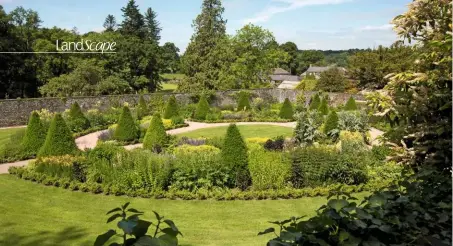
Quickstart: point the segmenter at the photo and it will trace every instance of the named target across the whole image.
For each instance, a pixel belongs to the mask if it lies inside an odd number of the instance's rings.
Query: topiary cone
[[[144,95],[140,95],[139,100],[137,107],[136,114],[137,112],[137,119],[141,119],[148,114],[148,107],[146,102],[143,96]]]
[[[324,97],[321,101],[321,102],[318,108],[318,112],[322,115],[327,115],[329,111],[328,104],[327,100]]]
[[[84,130],[89,128],[90,126],[90,121],[86,118],[81,109],[80,105],[76,102],[74,102],[71,106],[71,107],[68,114],[70,123],[69,121],[68,124],[74,129],[72,130],[77,129]]]
[[[325,134],[327,134],[331,131],[335,129],[338,129],[338,123],[339,119],[337,114],[333,109],[328,115],[324,124],[324,128],[323,130]]]
[[[311,98],[309,108],[311,110],[317,110],[320,104],[321,100],[318,93],[314,94]]]
[[[178,111],[178,107],[176,99],[174,95],[171,95],[167,103],[165,111],[163,116],[164,116],[165,119],[171,119],[171,118],[179,115]]]
[[[206,96],[202,95],[197,105],[196,112],[195,110],[194,118],[200,120],[205,120],[208,113],[209,113],[210,107],[208,102]]]
[[[293,118],[294,113],[292,104],[291,103],[288,98],[286,98],[280,110],[279,115],[280,118],[285,119],[292,120]]]
[[[42,124],[38,113],[37,112],[33,112],[30,117],[25,134],[25,135],[22,141],[22,146],[23,150],[31,155],[36,155],[45,142],[46,136],[45,128]]]
[[[358,109],[355,99],[351,96],[348,100],[344,108],[345,111],[349,111],[358,110]]]
[[[52,120],[48,131],[46,137],[44,144],[39,151],[38,157],[52,156],[56,156],[77,154],[79,151],[72,135],[64,120],[61,115],[62,114],[57,113]]]
[[[121,141],[130,141],[134,140],[138,138],[138,134],[139,132],[135,122],[131,114],[130,109],[126,106],[124,106],[114,133],[114,139]]]
[[[242,90],[239,94],[238,106],[237,111],[250,110],[251,108],[248,93],[243,91]]]
[[[168,137],[165,130],[160,114],[157,113],[153,115],[151,122],[148,128],[143,141],[143,147],[146,149],[154,150],[157,148],[163,148],[168,142]]]

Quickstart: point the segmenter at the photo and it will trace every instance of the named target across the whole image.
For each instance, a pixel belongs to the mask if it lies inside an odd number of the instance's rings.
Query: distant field
[[[293,129],[288,127],[275,126],[271,125],[239,125],[238,127],[241,133],[244,138],[249,138],[262,137],[273,138],[278,136],[282,136],[287,137],[292,135]],[[228,126],[222,126],[220,127],[216,127],[201,129],[189,132],[178,134],[179,137],[185,136],[191,138],[203,138],[224,137],[226,133]]]
[[[162,91],[172,91],[176,90],[178,86],[177,84],[169,83],[162,83]]]
[[[183,74],[162,74],[161,76],[166,80],[181,80],[183,79],[185,75]]]
[[[160,75],[162,76],[164,80],[162,84],[162,90],[160,91],[164,91],[171,92],[177,89],[178,85],[179,82],[183,79],[185,75],[183,74],[164,74]]]

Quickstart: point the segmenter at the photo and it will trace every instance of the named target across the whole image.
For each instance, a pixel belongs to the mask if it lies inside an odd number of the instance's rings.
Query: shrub
[[[62,178],[67,178],[71,180],[85,181],[85,168],[84,166],[85,158],[80,156],[63,155],[61,156],[51,156],[39,158],[32,164],[32,168],[37,172],[42,173],[48,176]]]
[[[253,189],[257,190],[278,189],[282,189],[286,184],[286,182],[290,176],[291,166],[290,160],[286,153],[278,152],[269,152],[264,150],[260,145],[252,144],[250,148],[249,157],[249,166]]]
[[[341,143],[341,148],[342,152],[344,152],[354,154],[361,154],[359,153],[367,150],[367,148],[365,144],[363,136],[361,133],[357,132],[341,131],[339,136]]]
[[[250,110],[251,108],[249,97],[249,94],[247,93],[248,92],[243,91],[239,92],[239,95],[237,111]]]
[[[139,135],[139,131],[133,118],[129,108],[126,106],[124,106],[121,113],[117,126],[114,133],[114,139],[121,141],[131,141],[137,139]]]
[[[220,149],[216,147],[209,145],[201,145],[197,146],[189,145],[181,145],[174,149],[175,156],[176,155],[184,154],[199,153],[207,153],[207,152],[211,153],[215,153],[219,154],[220,153]]]
[[[90,128],[90,121],[86,118],[77,102],[76,102],[72,104],[68,114],[68,126],[72,132],[80,132],[89,128]]]
[[[172,126],[179,126],[185,124],[185,121],[183,117],[179,116],[175,116],[171,118],[171,122]]]
[[[327,99],[323,98],[321,101],[319,106],[318,109],[317,109],[320,114],[323,115],[323,116],[328,114],[329,112],[328,103]]]
[[[36,155],[44,143],[46,133],[44,127],[41,122],[39,116],[37,112],[33,112],[30,117],[25,134],[24,139],[23,137],[21,145],[24,151],[32,155]]]
[[[296,97],[295,110],[297,112],[304,111],[306,108],[306,99],[305,94],[302,90],[301,93],[300,91]]]
[[[143,96],[144,95],[140,95],[138,104],[136,109],[137,119],[140,120],[144,117],[149,113],[148,111],[148,107],[146,102]]]
[[[316,138],[319,134],[318,130],[322,123],[322,116],[316,111],[303,111],[297,114],[296,117],[297,123],[296,127],[294,131],[294,135],[296,142],[301,145],[310,145],[315,142]]]
[[[222,150],[222,160],[225,165],[229,167],[233,170],[235,174],[235,178],[236,186],[244,191],[250,184],[250,174],[247,165],[247,159],[248,161],[247,152],[247,148],[243,138],[240,133],[239,130],[235,124],[230,124],[227,130]]]
[[[324,128],[323,130],[325,134],[331,134],[338,135],[339,131],[338,130],[338,120],[339,122],[338,116],[336,112],[332,110],[325,119]],[[331,132],[334,131],[337,130],[337,132]]]
[[[283,136],[280,136],[273,140],[270,139],[265,142],[264,147],[266,150],[275,151],[282,151],[284,147],[285,139]]]
[[[288,98],[286,98],[280,110],[279,116],[280,118],[292,120],[293,118],[294,113],[293,111],[293,107],[291,103]]]
[[[153,150],[159,152],[159,149],[161,149],[165,147],[168,142],[168,137],[161,119],[160,114],[154,114],[148,129],[145,136],[143,143],[143,147],[147,149]]]
[[[73,137],[70,131],[61,115],[62,114],[56,114],[53,119],[48,130],[45,141],[38,154],[38,157],[52,156],[69,155],[78,153],[78,149],[76,145]]]
[[[369,122],[368,116],[365,112],[359,111],[340,111],[339,113],[338,111],[339,125],[339,129],[341,130],[352,131],[356,131],[364,133],[368,131],[369,129],[368,120]]]
[[[335,67],[333,67],[328,70],[323,72],[320,74],[320,78],[316,86],[316,89],[328,92],[343,92],[346,90],[347,80],[345,77],[343,72],[339,69]]]
[[[111,143],[100,143],[93,149],[89,151],[88,155],[89,159],[94,160],[104,160],[111,161],[118,155],[126,151],[124,147],[123,146],[119,146]]]
[[[167,103],[165,111],[163,117],[165,119],[170,119],[175,116],[177,116],[179,115],[178,110],[178,105],[176,99],[174,95],[171,95]]]
[[[320,99],[319,93],[316,93],[311,97],[310,102],[309,109],[312,110],[316,110],[318,109],[321,102],[321,97]]]
[[[208,113],[209,113],[210,109],[210,107],[205,95],[202,95],[197,105],[196,112],[195,110],[194,118],[200,120],[205,120]]]
[[[358,108],[355,101],[353,97],[351,96],[348,100],[344,108],[345,111],[358,110]]]

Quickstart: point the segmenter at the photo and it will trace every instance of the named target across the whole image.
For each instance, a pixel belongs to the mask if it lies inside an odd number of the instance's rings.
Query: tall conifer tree
[[[125,35],[136,36],[140,38],[144,38],[145,35],[144,30],[145,24],[143,15],[140,12],[138,6],[135,1],[136,0],[129,0],[127,6],[122,8],[121,10],[123,13],[124,20],[121,24],[121,28],[120,30],[123,35]]]
[[[160,39],[161,38],[160,33],[162,29],[160,26],[160,24],[157,20],[157,13],[150,8],[148,8],[145,14],[145,21],[146,37],[150,40],[155,41],[153,42],[159,43]]]

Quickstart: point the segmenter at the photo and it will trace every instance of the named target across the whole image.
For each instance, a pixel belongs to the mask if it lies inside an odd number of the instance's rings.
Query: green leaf
[[[133,208],[131,208],[126,211],[130,212],[143,214],[143,212],[141,212]]]
[[[137,225],[133,228],[133,232],[131,233],[137,238],[141,238],[139,237],[145,236],[148,231],[149,227],[151,224],[152,223],[144,220],[138,220],[137,223]]]
[[[122,207],[123,211],[124,210],[130,205],[130,202],[126,202],[128,203],[125,203]]]
[[[118,227],[124,231],[124,233],[129,234],[127,235],[132,235],[133,230],[136,225],[138,224],[137,221],[127,220],[122,220],[118,222]]]
[[[110,240],[110,238],[116,235],[116,231],[112,230],[110,230],[105,233],[98,236],[95,241],[94,246],[103,246],[106,242]]]
[[[157,212],[153,211],[153,212],[155,215],[158,221],[160,221],[163,217],[160,216]]]
[[[164,222],[165,223],[170,226],[171,229],[175,232],[179,232],[179,230],[176,226],[174,222],[171,220],[168,219],[164,220]]]
[[[350,234],[348,232],[344,231],[340,231],[339,235],[339,239],[341,243],[342,242],[348,239]]]
[[[112,216],[108,218],[107,223],[109,223],[113,221],[118,218],[120,218],[123,216],[120,214],[116,214],[112,215]]]
[[[176,246],[178,245],[178,240],[176,236],[173,236],[168,234],[164,234],[164,235],[159,236],[159,240],[161,241],[161,245]]]
[[[360,220],[356,220],[355,219],[354,224],[361,228],[367,228],[367,224],[364,222]]]
[[[362,209],[358,208],[356,208],[356,213],[358,218],[361,219],[372,219],[373,217],[373,216],[369,214]]]
[[[258,235],[265,235],[266,234],[275,232],[275,229],[273,228],[269,228],[263,231],[264,232],[259,232]]]
[[[328,206],[334,209],[338,212],[339,211],[344,207],[345,207],[349,204],[346,200],[342,199],[333,199],[328,201]]]
[[[106,213],[106,215],[107,215],[114,212],[122,211],[122,209],[118,207],[119,208],[115,208]]]

